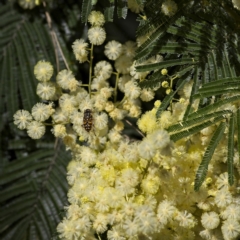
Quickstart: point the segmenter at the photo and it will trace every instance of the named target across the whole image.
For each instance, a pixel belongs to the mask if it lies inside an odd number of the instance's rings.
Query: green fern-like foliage
[[[0,106],[1,116],[0,131],[1,129],[0,140],[1,147],[0,150],[0,178],[1,192],[0,200],[1,204],[0,215],[0,239],[51,239],[56,233],[56,226],[60,221],[62,217],[63,208],[67,203],[67,199],[66,195],[68,187],[66,179],[66,167],[71,157],[65,151],[63,146],[59,142],[55,145],[54,140],[39,141],[34,143],[27,137],[13,126],[12,119],[13,114],[19,109],[27,109],[31,111],[32,106],[39,101],[36,92],[36,88],[37,82],[34,76],[33,71],[34,66],[39,60],[46,59],[55,64],[55,54],[53,44],[49,30],[46,24],[39,18],[32,19],[31,15],[21,13],[14,8],[11,4],[0,5],[0,63],[1,101]],[[63,68],[63,62],[60,58],[59,63],[59,67]],[[66,47],[62,43],[62,48],[66,53]],[[61,36],[59,33],[59,38],[61,41]]]
[[[204,4],[204,1],[178,1],[178,10],[174,16],[170,17],[164,16],[159,7],[159,1],[152,0],[145,3],[145,9],[147,20],[141,21],[141,25],[138,30],[138,36],[147,36],[147,40],[141,44],[137,51],[136,60],[141,64],[136,69],[141,72],[150,71],[154,72],[144,81],[140,83],[140,87],[153,88],[159,85],[165,78],[161,74],[161,69],[167,68],[173,75],[178,76],[178,80],[173,92],[165,97],[157,112],[157,118],[163,112],[176,97],[178,91],[190,78],[193,82],[193,86],[187,109],[182,122],[173,126],[169,127],[168,131],[170,132],[172,140],[176,141],[189,136],[198,132],[206,127],[223,122],[228,121],[227,127],[229,132],[228,143],[228,164],[229,184],[233,185],[233,150],[234,146],[233,135],[234,130],[240,131],[237,124],[235,129],[233,124],[237,114],[230,111],[217,111],[219,107],[231,103],[235,103],[240,100],[239,77],[239,43],[238,39],[239,33],[239,27],[234,23],[240,16],[239,11],[233,8],[232,4],[228,1],[214,1]],[[213,143],[210,143],[205,153],[203,161],[199,169],[203,169],[207,170],[207,166],[211,158],[210,150],[214,152],[215,146],[221,139],[222,134],[218,134],[218,140]],[[161,54],[165,57],[163,62],[151,64],[142,64],[145,60],[156,54]],[[206,172],[200,176],[197,172],[195,188],[197,191],[204,179]],[[196,99],[200,100],[197,111],[193,111],[192,104]],[[157,11],[153,9],[160,9]]]

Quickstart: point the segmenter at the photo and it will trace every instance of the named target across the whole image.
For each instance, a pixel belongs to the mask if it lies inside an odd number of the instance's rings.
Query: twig
[[[125,119],[126,123],[127,123],[131,126],[143,137],[145,137],[143,133],[137,128],[129,121]]]
[[[93,44],[91,44],[90,55],[90,60],[89,75],[89,79],[88,88],[90,97],[91,99],[91,89],[92,75],[92,70],[93,56]]]
[[[58,52],[57,50],[59,49],[60,54],[64,62],[67,69],[70,70],[68,64],[64,55],[62,49],[60,45],[56,34],[52,27],[52,20],[50,15],[48,11],[47,10],[45,1],[43,1],[43,5],[45,9],[45,12],[46,18],[50,32],[52,39],[52,40],[54,47],[55,54],[57,67],[57,71],[59,71],[59,65]]]

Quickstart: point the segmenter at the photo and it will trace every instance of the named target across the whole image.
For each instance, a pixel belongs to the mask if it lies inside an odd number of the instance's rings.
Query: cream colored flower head
[[[27,134],[33,139],[40,139],[44,134],[46,129],[44,125],[40,122],[36,121],[32,121],[32,122],[28,124],[27,129]]]
[[[14,124],[17,125],[18,128],[22,130],[22,129],[26,129],[29,124],[32,120],[32,116],[31,115],[28,111],[24,110],[19,110],[14,114],[13,119],[14,117]]]
[[[127,55],[125,56],[133,58],[135,56],[135,52],[137,48],[137,46],[136,42],[130,41],[125,42],[122,46],[122,54]]]
[[[46,120],[54,113],[54,109],[53,109],[51,104],[47,105],[42,103],[38,103],[34,105],[32,109],[32,115],[36,121],[42,122]]]
[[[92,11],[89,16],[88,18],[88,22],[93,26],[102,26],[105,22],[104,16],[101,12],[97,11]]]
[[[87,52],[88,43],[83,40],[85,39],[78,39],[74,41],[72,47],[75,57],[80,63],[82,63],[86,61],[87,61],[88,50]]]
[[[101,61],[97,63],[94,68],[94,75],[101,80],[103,80],[108,79],[111,75],[113,70],[111,64],[109,62],[105,61]]]
[[[42,61],[40,61],[35,65],[34,70],[34,75],[36,76],[37,80],[42,81],[44,82],[49,81],[53,74],[53,67],[50,62]]]
[[[108,59],[112,60],[116,60],[120,55],[122,51],[122,44],[114,40],[109,42],[105,45],[105,49],[104,53],[107,57]]]
[[[177,5],[174,1],[170,0],[166,0],[162,5],[161,8],[162,12],[167,16],[173,16],[177,11]]]
[[[57,82],[61,88],[72,91],[76,91],[78,86],[79,86],[79,82],[77,81],[72,73],[72,71],[68,70],[65,69],[65,70],[60,71],[57,76],[56,81],[57,79]]]
[[[54,100],[56,91],[56,84],[52,82],[42,82],[38,83],[37,87],[37,91],[36,91],[38,96],[42,99],[45,100]]]
[[[88,38],[91,44],[95,45],[99,45],[103,44],[104,40],[105,42],[106,37],[106,33],[104,29],[100,27],[93,27],[89,29],[88,34]]]

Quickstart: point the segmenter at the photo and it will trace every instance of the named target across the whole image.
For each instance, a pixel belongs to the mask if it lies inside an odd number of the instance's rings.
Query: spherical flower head
[[[113,111],[115,107],[113,103],[114,102],[109,101],[107,103],[106,101],[105,111],[108,112],[112,112]],[[116,115],[114,112],[113,117]]]
[[[86,40],[83,39],[78,39],[74,41],[72,46],[74,54],[77,55],[77,54],[84,55],[88,52],[87,51],[88,43],[84,41]]]
[[[53,119],[55,123],[66,123],[68,120],[68,116],[63,112],[61,108],[57,108],[55,112],[53,113],[52,118]]]
[[[130,69],[130,75],[135,79],[139,79],[140,81],[144,80],[146,76],[147,76],[149,72],[137,72],[136,67],[141,65],[142,64],[137,64],[135,60],[134,63],[131,65],[129,71]]]
[[[27,127],[27,134],[33,139],[39,139],[44,135],[45,131],[46,130],[44,125],[40,122],[36,121],[33,121],[29,123]]]
[[[163,81],[161,85],[162,85],[163,88],[168,88],[169,86],[169,85],[168,81]]]
[[[117,131],[113,129],[112,128],[108,134],[108,137],[110,141],[110,142],[115,143],[121,142],[119,141],[122,139],[122,135]]]
[[[225,221],[224,221],[221,227],[221,228],[223,235],[224,239],[228,240],[229,239],[236,239],[240,234],[240,225],[238,221],[230,219],[229,219]]]
[[[105,88],[101,88],[100,93],[101,97],[102,97],[106,99],[110,98],[113,92],[113,89],[111,88],[103,87]]]
[[[94,107],[96,110],[100,112],[104,110],[106,105],[107,99],[105,98],[103,98],[103,96],[99,94],[93,97],[94,99]]]
[[[118,228],[114,227],[110,230],[108,230],[107,235],[107,239],[110,240],[126,240],[126,237],[125,239],[124,234],[121,228]]]
[[[133,236],[137,236],[137,234],[138,234],[140,230],[139,229],[139,224],[138,224],[136,219],[135,218],[132,220],[128,218],[124,221],[123,225],[123,229],[125,230],[127,237],[127,239],[132,239],[129,237]]]
[[[125,74],[121,76],[118,81],[118,87],[120,91],[124,92],[125,86],[126,83],[131,80],[131,76],[127,75],[129,74]]]
[[[225,189],[227,190],[229,186],[228,179],[228,173],[226,172],[221,174],[220,175],[217,179],[216,184],[216,185],[218,189]]]
[[[201,222],[204,228],[209,229],[213,229],[217,228],[220,222],[220,220],[218,214],[215,212],[204,212],[206,213],[202,214],[201,218]]]
[[[47,105],[42,103],[38,103],[34,105],[32,109],[32,116],[33,116],[35,120],[42,122],[46,120],[54,113],[54,109],[53,109],[51,104]]]
[[[149,89],[150,90],[146,89],[143,89],[141,92],[140,96],[141,100],[147,102],[151,101],[154,97],[155,94],[154,91]]]
[[[96,116],[94,116],[94,125],[97,129],[101,130],[107,127],[108,121],[108,115],[105,113],[103,112],[99,114],[96,114]]]
[[[22,130],[27,128],[28,124],[32,121],[32,117],[30,113],[26,110],[18,110],[13,116],[15,126],[16,124],[18,128]]]
[[[183,212],[178,212],[175,218],[178,222],[179,220],[179,224],[181,227],[188,228],[193,228],[196,224],[197,222],[192,214],[187,212],[188,211],[181,211]]]
[[[162,5],[161,8],[162,12],[167,16],[173,16],[177,11],[177,5],[174,1],[170,0],[166,0]]]
[[[216,205],[220,208],[223,208],[232,203],[232,196],[230,192],[229,191],[225,189],[220,189],[222,190],[218,191],[217,192],[214,200]]]
[[[141,187],[144,192],[148,194],[152,194],[152,195],[156,194],[160,186],[160,178],[157,176],[155,176],[151,174],[149,174],[146,178],[142,180]]]
[[[118,108],[114,108],[109,114],[109,115],[114,121],[118,120],[122,120],[126,115],[126,111]],[[106,105],[105,111],[107,107],[111,107],[109,106]]]
[[[168,74],[168,70],[166,69],[162,69],[161,72],[162,75],[167,75]]]
[[[107,57],[108,59],[112,60],[116,60],[120,55],[122,51],[122,44],[114,40],[109,42],[105,45],[105,49],[104,53]]]
[[[135,52],[137,47],[137,44],[135,42],[131,41],[129,41],[125,42],[122,46],[122,54],[127,56],[128,57],[133,58],[135,56]]]
[[[138,86],[136,81],[134,80],[132,80],[128,82],[125,85],[125,95],[131,99],[136,99],[138,96],[139,98],[139,96],[141,92],[141,88]]]
[[[161,104],[161,102],[162,101],[158,100],[154,102],[154,106],[157,108],[159,108]]]
[[[239,221],[240,219],[240,205],[236,204],[231,204],[225,208],[221,213],[222,214],[220,214],[223,219],[234,219]]]
[[[65,125],[60,124],[56,124],[56,126],[55,124],[52,130],[52,134],[53,133],[55,137],[63,138],[64,137],[67,135],[66,130],[66,129]]]
[[[97,214],[97,215],[93,223],[93,229],[98,233],[102,233],[106,231],[107,229],[107,223],[108,225],[107,216],[104,214],[101,213]]]
[[[68,88],[70,91],[71,92],[75,92],[78,88],[80,86],[80,82],[79,82],[74,78],[73,78],[69,80],[69,84]]]
[[[139,173],[135,170],[131,168],[126,168],[121,171],[121,178],[129,184],[129,186],[133,187],[137,186],[138,183],[139,185],[139,177],[140,179]]]
[[[88,43],[85,42],[84,39],[78,39],[76,40],[75,40],[72,46],[74,54],[77,60],[81,63],[85,62],[87,60],[88,50],[87,52]]]
[[[157,212],[157,216],[160,222],[160,223],[164,224],[168,223],[166,222],[171,219],[175,214],[177,210],[173,203],[173,202],[167,200],[163,200],[165,201],[160,202],[158,206]]]
[[[89,14],[88,21],[92,26],[99,26],[99,27],[103,25],[105,22],[104,15],[99,11],[93,11]]]
[[[121,56],[117,58],[114,65],[117,71],[118,72],[124,74],[128,74],[130,71],[130,66],[131,66],[133,61],[132,58],[133,57],[128,57],[124,55],[121,55]]]
[[[155,130],[155,131],[147,136],[147,137],[150,141],[154,143],[153,147],[155,147],[157,149],[162,149],[166,147],[170,144],[170,137],[167,131],[163,130]]]
[[[105,42],[106,37],[106,33],[104,29],[100,27],[93,27],[88,30],[88,38],[91,44],[95,45],[99,45],[103,44],[104,40]]]
[[[86,166],[90,166],[96,163],[97,159],[97,155],[96,155],[95,151],[88,147],[83,146],[81,149],[81,151],[79,155],[81,160]]]
[[[173,90],[171,88],[167,88],[169,89],[166,89],[166,94],[169,95]]]
[[[140,106],[134,105],[134,104],[130,107],[129,112],[129,114],[128,114],[130,117],[137,118],[141,115],[141,110]]]
[[[138,120],[137,124],[140,130],[144,132],[145,133],[150,133],[154,131],[158,126],[157,122],[156,115],[153,111],[149,111],[147,112],[141,116],[142,117]]]
[[[44,100],[54,100],[56,91],[57,89],[56,90],[56,85],[54,83],[50,82],[42,82],[38,83],[36,92],[39,97]]]
[[[64,90],[68,90],[70,89],[71,91],[75,91],[77,86],[78,86],[78,81],[77,81],[72,73],[72,71],[64,69],[65,70],[60,71],[57,76],[56,78],[57,82],[61,88],[66,89]]]
[[[138,146],[138,150],[139,154],[140,157],[145,159],[147,160],[151,160],[149,159],[153,158],[156,153],[156,149],[153,145],[153,142],[149,141],[146,137]]]
[[[53,67],[50,62],[42,61],[40,61],[35,65],[34,70],[34,74],[37,79],[37,80],[42,81],[44,82],[49,81],[53,74]]]
[[[101,61],[97,63],[94,68],[94,75],[97,76],[100,80],[104,80],[109,78],[111,75],[113,70],[111,64],[109,62],[105,61]]]

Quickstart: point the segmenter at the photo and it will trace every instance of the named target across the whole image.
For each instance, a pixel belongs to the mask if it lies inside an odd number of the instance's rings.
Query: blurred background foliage
[[[140,87],[153,88],[159,85],[165,78],[161,73],[162,68],[167,68],[170,75],[177,76],[172,93],[166,96],[162,91],[156,92],[156,98],[163,100],[156,116],[161,114],[177,96],[177,91],[189,80],[193,80],[193,87],[188,108],[185,112],[183,122],[170,127],[168,130],[173,141],[189,136],[208,126],[221,122],[226,122],[230,137],[233,131],[238,131],[238,139],[237,144],[229,137],[228,148],[228,158],[229,184],[233,183],[233,151],[236,146],[240,151],[240,112],[224,111],[217,111],[218,107],[226,104],[239,102],[240,98],[239,75],[240,70],[239,61],[240,43],[239,45],[240,18],[239,11],[234,8],[230,0],[216,1],[194,1],[184,0],[177,1],[178,10],[174,16],[168,17],[161,12],[161,0],[135,0],[142,8],[142,17],[138,16],[127,9],[127,1],[123,0],[83,1],[64,0],[60,1],[45,1],[46,7],[42,5],[34,6],[40,1],[4,1],[0,2],[0,79],[1,85],[0,120],[0,183],[1,189],[0,200],[1,204],[0,215],[0,239],[30,239],[57,239],[56,226],[64,215],[63,205],[67,205],[67,193],[66,168],[71,156],[66,151],[60,141],[55,141],[49,130],[42,140],[34,141],[13,125],[12,115],[19,109],[31,110],[32,106],[39,100],[36,94],[36,88],[37,82],[33,73],[34,65],[40,60],[44,59],[51,62],[55,67],[55,76],[58,71],[65,68],[64,60],[60,51],[61,49],[69,66],[79,80],[88,79],[88,64],[77,64],[72,52],[71,46],[74,40],[80,38],[87,38],[87,17],[91,9],[103,11],[108,22],[104,25],[107,32],[107,40],[116,40],[123,43],[129,40],[136,41],[136,36],[145,39],[139,46],[136,55],[136,60],[142,64],[137,67],[138,71],[149,71],[148,79],[140,83]],[[200,187],[212,155],[205,155],[200,169],[203,174],[196,179],[195,190]],[[213,152],[221,138],[222,126],[221,124],[209,145],[207,151]],[[156,64],[145,64],[143,61],[159,53],[164,57],[164,61]],[[105,59],[102,45],[94,49],[94,62]],[[193,112],[192,105],[195,99],[200,99],[198,110]],[[23,6],[26,2],[34,4],[27,9],[20,8],[19,3]],[[53,37],[54,33],[57,38],[61,48],[54,45]],[[51,27],[46,19],[46,11],[51,15]],[[142,106],[143,112],[151,108],[147,104]],[[130,135],[134,133],[130,127],[126,134]]]

